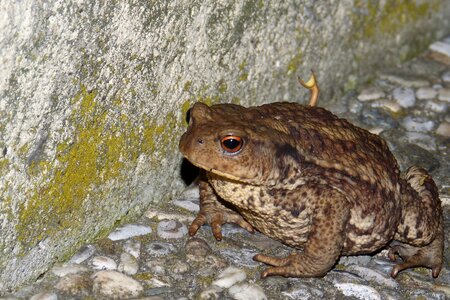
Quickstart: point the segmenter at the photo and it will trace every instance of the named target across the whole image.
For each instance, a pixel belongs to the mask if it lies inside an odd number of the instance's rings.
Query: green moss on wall
[[[29,193],[29,200],[21,204],[16,229],[19,241],[26,247],[32,247],[41,240],[68,228],[75,232],[83,228],[85,218],[83,206],[86,200],[93,201],[106,201],[105,189],[101,185],[118,180],[126,182],[123,171],[136,166],[137,160],[142,153],[152,157],[154,152],[158,152],[160,159],[169,149],[173,151],[173,139],[182,123],[171,113],[165,119],[165,125],[160,125],[154,120],[143,120],[143,126],[135,126],[126,115],[114,116],[98,100],[97,91],[89,91],[82,85],[80,91],[73,99],[72,104],[77,106],[70,118],[75,127],[73,140],[60,142],[56,147],[57,153],[55,160],[32,162],[29,174],[43,177]],[[159,161],[157,157],[152,162],[154,167],[158,166]],[[116,99],[113,105],[120,105],[120,99]]]
[[[365,12],[355,13],[352,14],[352,20],[356,28],[360,29],[354,37],[358,39],[369,39],[376,38],[378,33],[394,34],[409,24],[421,18],[425,18],[430,13],[439,9],[441,1],[435,0],[418,3],[416,1],[400,0],[387,0],[381,8],[380,5],[380,1],[370,0],[368,1],[356,0],[354,6],[356,11],[364,8]]]

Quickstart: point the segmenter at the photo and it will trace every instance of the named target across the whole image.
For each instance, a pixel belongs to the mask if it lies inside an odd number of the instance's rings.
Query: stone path
[[[370,86],[361,89],[359,93],[349,93],[337,104],[329,109],[359,125],[385,137],[403,169],[414,164],[424,166],[431,171],[439,186],[444,207],[446,234],[445,265],[438,279],[432,279],[429,270],[422,268],[404,271],[394,280],[389,275],[393,264],[386,258],[386,250],[372,256],[342,257],[334,269],[323,278],[307,279],[272,277],[262,280],[258,276],[265,266],[252,260],[252,256],[259,252],[279,256],[287,255],[291,249],[258,233],[252,235],[234,225],[226,225],[223,230],[224,238],[220,243],[213,238],[209,227],[203,226],[195,238],[187,237],[187,228],[198,210],[198,190],[195,185],[188,187],[180,197],[159,207],[148,210],[139,222],[122,226],[95,244],[83,246],[69,261],[55,266],[35,283],[1,299],[23,299],[42,300],[65,299],[198,299],[381,299],[450,299],[450,252],[448,247],[450,238],[450,192],[449,173],[450,115],[448,109],[450,102],[450,38],[432,44],[428,52],[402,66],[380,73]]]

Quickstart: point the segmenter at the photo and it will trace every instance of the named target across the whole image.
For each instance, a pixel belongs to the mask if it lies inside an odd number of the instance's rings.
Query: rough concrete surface
[[[305,101],[305,92],[298,87],[297,76],[307,77],[311,68],[315,70],[323,91],[321,104],[373,75],[374,71],[411,57],[425,48],[430,41],[450,32],[450,1],[404,1],[400,0],[368,1],[293,1],[288,3],[259,1],[62,1],[40,2],[25,0],[20,2],[0,1],[0,281],[0,293],[13,289],[45,272],[54,262],[68,257],[78,246],[103,235],[116,224],[135,217],[152,202],[162,201],[181,189],[180,156],[177,150],[178,138],[184,127],[184,114],[194,101],[252,104],[282,100]]]

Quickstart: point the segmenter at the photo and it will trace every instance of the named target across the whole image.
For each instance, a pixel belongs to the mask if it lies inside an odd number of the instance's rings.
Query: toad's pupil
[[[242,142],[236,139],[230,138],[225,140],[224,139],[223,143],[225,147],[231,150],[234,150],[240,146],[241,143]]]

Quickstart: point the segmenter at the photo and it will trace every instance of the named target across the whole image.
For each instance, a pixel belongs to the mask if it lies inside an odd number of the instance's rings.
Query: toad
[[[378,136],[358,127],[322,108],[315,106],[319,89],[313,74],[309,82],[299,82],[311,91],[310,106],[295,103],[281,102],[246,108],[236,104],[220,104],[209,106],[199,102],[191,107],[189,126],[181,138],[179,148],[183,156],[201,170],[199,185],[200,191],[200,211],[190,226],[189,233],[192,237],[203,224],[210,224],[215,239],[222,240],[221,227],[224,223],[235,223],[252,233],[255,229],[268,236],[301,251],[282,258],[258,254],[253,259],[270,266],[261,273],[262,278],[273,275],[292,277],[322,277],[333,267],[340,255],[368,254],[389,247],[388,257],[394,261],[398,255],[403,260],[392,268],[391,276],[396,277],[399,272],[405,269],[419,266],[431,268],[433,278],[438,276],[443,264],[443,232],[442,209],[436,185],[430,175],[423,168],[411,167],[401,174],[396,160],[384,141]]]

